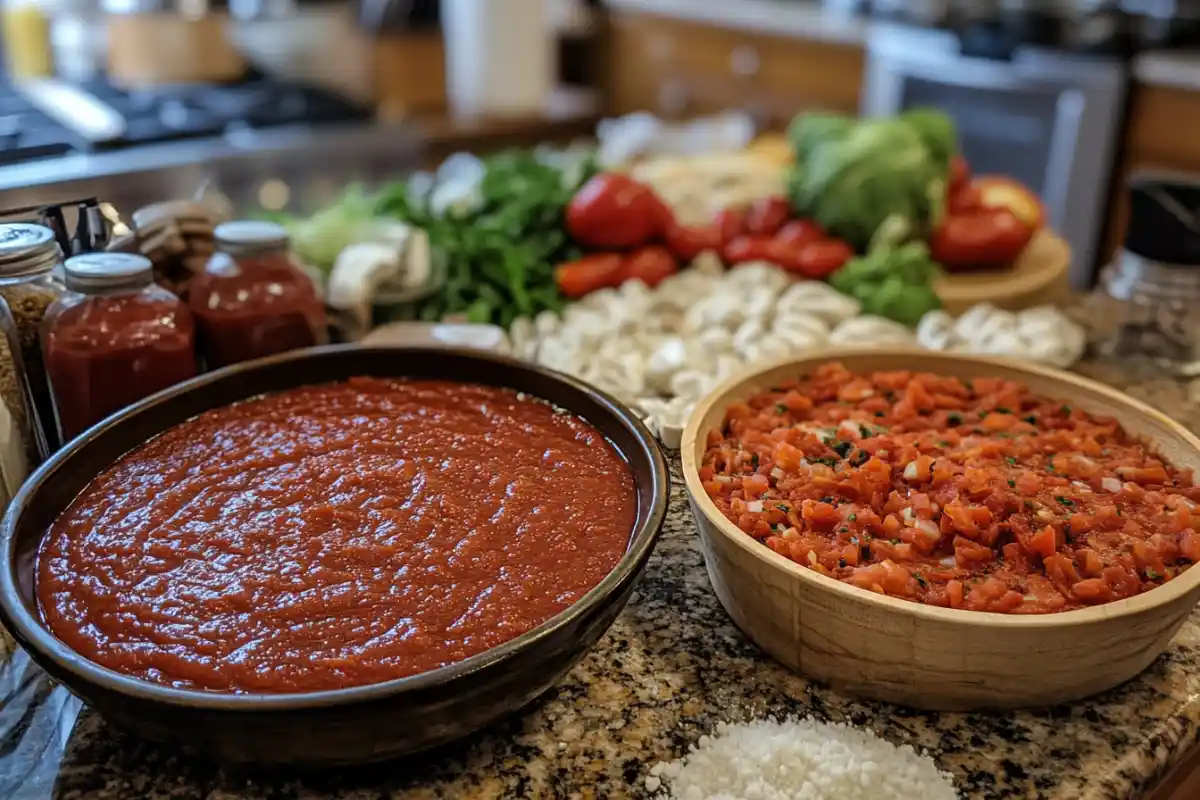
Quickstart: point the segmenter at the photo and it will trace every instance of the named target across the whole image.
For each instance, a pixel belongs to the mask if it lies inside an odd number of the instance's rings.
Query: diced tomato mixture
[[[1018,383],[998,378],[967,380],[898,370],[857,376],[838,363],[821,366],[812,377],[777,387],[728,408],[725,430],[710,432],[700,474],[706,491],[727,519],[774,551],[806,567],[867,590],[937,606],[1006,613],[1050,613],[1101,604],[1136,595],[1169,581],[1200,558],[1200,494],[1189,471],[1176,470],[1123,430],[1117,422],[1031,393]]]

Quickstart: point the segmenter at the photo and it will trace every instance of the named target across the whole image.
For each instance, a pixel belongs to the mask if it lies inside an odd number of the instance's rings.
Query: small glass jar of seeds
[[[63,255],[50,228],[30,223],[0,224],[0,327],[5,335],[0,340],[0,397],[13,420],[13,426],[19,433],[26,461],[25,469],[36,466],[58,447],[58,438],[54,423],[53,406],[39,342],[40,323],[47,309],[66,289],[60,278]],[[18,469],[14,465],[3,470],[6,484],[15,478],[18,485],[25,475],[9,476]],[[13,448],[2,456],[9,460]]]

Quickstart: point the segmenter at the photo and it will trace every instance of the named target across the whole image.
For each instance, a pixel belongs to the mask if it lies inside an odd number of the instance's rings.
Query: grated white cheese
[[[939,770],[934,760],[906,745],[898,747],[865,730],[838,723],[823,723],[810,719],[759,720],[743,724],[719,724],[713,736],[703,736],[683,759],[654,765],[644,784],[657,800],[731,800],[735,798],[773,800],[955,800],[958,796],[949,775]]]

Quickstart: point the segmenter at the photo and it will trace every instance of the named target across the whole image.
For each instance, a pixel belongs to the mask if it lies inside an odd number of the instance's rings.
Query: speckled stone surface
[[[11,642],[0,643],[8,661],[0,671],[0,797],[5,800],[167,798],[317,800],[407,800],[511,798],[647,798],[644,779],[655,762],[676,758],[719,721],[766,715],[804,714],[866,726],[889,740],[928,750],[970,798],[1053,798],[1057,800],[1121,800],[1143,796],[1197,742],[1200,729],[1200,612],[1195,612],[1166,653],[1135,681],[1090,701],[1042,711],[1000,715],[929,714],[849,700],[781,668],[757,651],[729,620],[710,589],[681,487],[677,485],[665,532],[631,603],[596,649],[535,707],[467,742],[417,759],[355,771],[306,775],[240,773],[197,762],[173,750],[137,741],[111,726],[47,680]],[[1169,381],[1132,379],[1117,372],[1090,365],[1081,370],[1119,385],[1199,430],[1200,408],[1189,402],[1184,386]]]

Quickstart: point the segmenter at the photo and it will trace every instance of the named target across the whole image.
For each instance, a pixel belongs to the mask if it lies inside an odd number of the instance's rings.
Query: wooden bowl
[[[603,393],[569,377],[503,357],[454,348],[332,346],[297,351],[224,368],[158,393],[93,427],[49,459],[19,490],[0,525],[0,620],[43,669],[103,715],[149,739],[172,742],[220,761],[322,767],[377,761],[434,747],[467,735],[527,705],[557,682],[601,637],[624,606],[645,567],[664,521],[669,493],[669,471],[657,443],[635,414]],[[438,669],[385,682],[335,690],[293,694],[234,694],[178,689],[137,679],[95,664],[71,650],[46,627],[37,608],[33,576],[39,546],[52,521],[98,473],[129,450],[174,425],[210,409],[269,392],[363,375],[458,380],[522,390],[576,413],[600,430],[631,463],[639,507],[625,555],[602,581],[571,606],[539,626],[493,649]]]
[[[723,424],[728,405],[785,380],[809,374],[820,364],[838,360],[855,373],[904,368],[969,379],[993,376],[1017,380],[1035,392],[1118,420],[1128,432],[1147,441],[1174,466],[1200,471],[1200,439],[1156,410],[1096,382],[1051,369],[1003,360],[906,349],[833,349],[755,369],[721,385],[695,408],[683,436],[682,459],[687,491],[699,531],[708,572],[716,594],[737,625],[766,652],[789,667],[850,694],[932,710],[1010,709],[1073,701],[1111,688],[1137,675],[1161,654],[1200,598],[1200,567],[1193,567],[1162,586],[1135,597],[1095,607],[1043,615],[1011,615],[934,607],[862,590],[796,564],[759,543],[726,519],[705,492],[698,474],[708,431]]]

